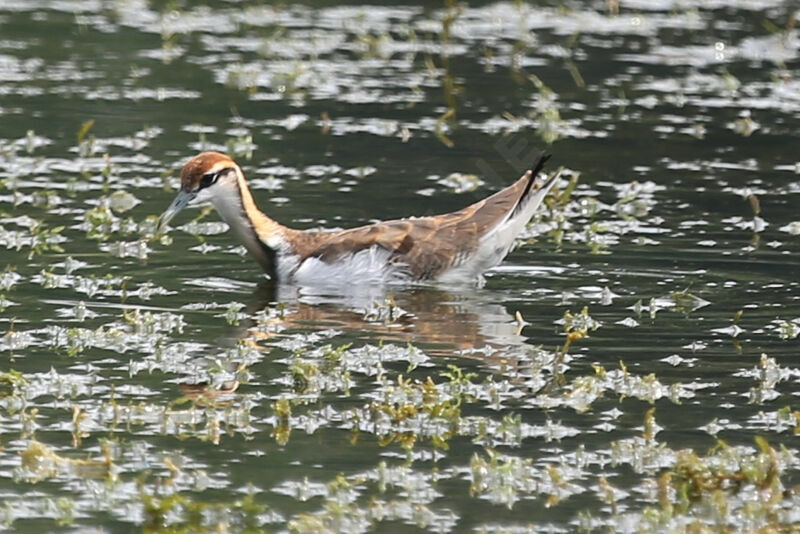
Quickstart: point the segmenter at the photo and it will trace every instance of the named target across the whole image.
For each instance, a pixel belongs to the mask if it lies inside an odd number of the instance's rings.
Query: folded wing
[[[467,261],[481,249],[487,237],[511,224],[520,229],[528,220],[552,184],[554,177],[540,187],[534,187],[535,178],[549,157],[543,154],[539,158],[533,168],[525,173],[517,182],[487,198],[458,211],[441,215],[390,221],[334,232],[296,233],[294,245],[300,264],[308,258],[315,258],[327,263],[339,262],[344,256],[377,246],[390,252],[390,262],[407,270],[412,277],[421,280],[435,278],[442,273]],[[497,260],[501,260],[511,243],[498,244],[505,249]],[[509,237],[512,242],[519,230]]]

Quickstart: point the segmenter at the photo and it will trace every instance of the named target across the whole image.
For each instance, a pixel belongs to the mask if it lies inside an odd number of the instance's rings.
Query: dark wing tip
[[[532,166],[530,170],[532,174],[532,178],[535,178],[542,170],[546,162],[553,156],[542,151]]]

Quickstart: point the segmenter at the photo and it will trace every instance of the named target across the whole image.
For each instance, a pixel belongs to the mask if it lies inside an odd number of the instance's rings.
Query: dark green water
[[[4,0],[0,5],[0,449],[0,527],[11,531],[416,532],[684,531],[698,526],[735,531],[790,527],[799,520],[797,447],[800,217],[800,42],[797,5],[789,0],[666,1],[578,2],[364,5],[118,0]],[[227,151],[244,167],[260,207],[281,223],[300,228],[352,226],[380,219],[439,213],[462,207],[511,183],[544,147],[567,179],[580,175],[574,192],[538,215],[504,263],[489,273],[485,287],[416,287],[336,292],[271,286],[212,212],[194,223],[199,211],[181,214],[167,240],[145,240],[173,196],[182,163],[201,150]],[[779,473],[767,483],[732,483],[685,501],[663,474],[678,472],[692,450],[712,469]],[[763,437],[776,453],[759,455],[756,437]],[[580,334],[563,350],[567,327]]]

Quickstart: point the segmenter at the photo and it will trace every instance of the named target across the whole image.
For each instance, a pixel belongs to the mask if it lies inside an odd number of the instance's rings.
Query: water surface
[[[0,282],[0,524],[10,531],[461,532],[684,531],[695,523],[748,531],[768,526],[787,529],[797,521],[797,429],[800,218],[796,208],[800,191],[797,5],[787,0],[570,2],[361,5],[310,3],[5,0],[0,7]],[[534,219],[505,263],[488,273],[485,287],[419,287],[342,291],[273,286],[212,212],[183,213],[167,239],[145,239],[175,193],[181,164],[201,149],[227,151],[243,166],[261,208],[284,224],[300,228],[352,226],[375,220],[456,210],[514,181],[542,148],[553,152],[552,169],[564,167],[559,195]]]

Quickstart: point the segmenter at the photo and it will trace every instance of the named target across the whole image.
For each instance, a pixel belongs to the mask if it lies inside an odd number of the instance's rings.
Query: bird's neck
[[[231,187],[228,194],[215,197],[213,203],[220,216],[230,227],[248,251],[259,263],[266,272],[275,280],[277,272],[277,254],[286,248],[286,233],[287,229],[263,213],[256,205],[251,192],[243,175],[239,172],[235,187]]]

